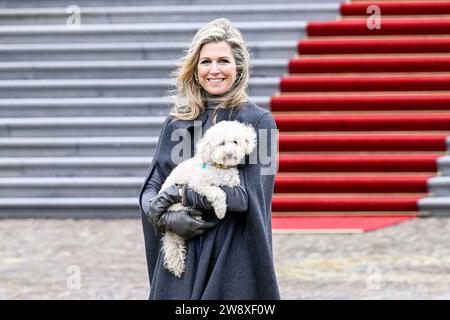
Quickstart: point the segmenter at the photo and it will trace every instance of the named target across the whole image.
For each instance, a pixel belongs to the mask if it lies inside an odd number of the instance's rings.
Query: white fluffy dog
[[[176,184],[186,185],[199,194],[206,197],[214,209],[217,218],[223,219],[227,210],[226,195],[220,186],[236,187],[240,184],[239,173],[236,166],[253,151],[256,145],[256,133],[253,127],[236,121],[222,121],[209,128],[197,145],[197,151],[193,158],[184,161],[175,167],[162,186],[161,190]],[[172,232],[166,232],[162,240],[162,249],[164,256],[164,267],[177,277],[181,277],[185,269],[186,252],[184,239]],[[176,211],[187,208],[178,203],[171,206],[167,211]]]

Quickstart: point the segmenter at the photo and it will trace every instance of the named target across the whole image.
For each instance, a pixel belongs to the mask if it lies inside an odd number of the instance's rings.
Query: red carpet
[[[293,233],[360,233],[377,229],[401,223],[413,219],[413,217],[407,216],[384,217],[372,216],[349,217],[349,216],[316,217],[279,216],[272,219],[272,225],[274,232]]]
[[[281,154],[279,157],[279,171],[282,172],[435,172],[437,168],[436,160],[439,157],[435,155],[381,155],[377,154],[371,155],[359,155],[361,154],[349,155],[293,155]]]
[[[322,22],[310,22],[307,27],[307,32],[309,37],[328,36],[364,36],[368,35],[372,36],[403,35],[446,35],[450,34],[450,18],[415,19],[400,19],[396,20],[388,19],[381,20],[381,28],[377,29],[369,29],[367,26],[367,18],[362,19],[357,19]]]
[[[325,212],[329,211],[333,212],[338,211],[416,211],[418,210],[417,201],[421,198],[416,196],[407,196],[379,197],[375,196],[343,197],[333,197],[319,198],[315,197],[307,198],[285,197],[279,196],[273,199],[272,208],[274,212]]]
[[[379,57],[375,58],[371,57],[359,58],[325,58],[321,59],[313,58],[308,58],[294,59],[289,62],[289,71],[291,74],[300,73],[345,73],[358,72],[362,73],[373,72],[438,72],[450,71],[450,57],[422,56],[416,56],[412,57],[406,56],[400,57]]]
[[[413,75],[369,76],[321,76],[287,76],[281,79],[280,88],[280,92],[326,92],[349,91],[439,91],[450,90],[450,76],[446,75],[437,75],[433,76],[427,75]]]
[[[289,74],[280,79],[279,94],[271,98],[271,109],[280,132],[279,139],[279,172],[275,180],[275,192],[272,205],[274,230],[286,232],[364,232],[404,221],[420,215],[418,201],[428,195],[428,180],[437,174],[437,159],[446,153],[446,141],[450,126],[450,15],[450,1],[387,1],[361,2],[341,3],[341,18],[334,21],[310,22],[307,27],[307,38],[298,40],[297,54],[289,62]],[[367,28],[367,7],[374,4],[381,8],[381,29]]]
[[[387,177],[379,176],[337,176],[332,177],[326,176],[298,176],[277,176],[276,179],[275,193],[327,193],[331,192],[338,193],[394,193],[427,193],[427,181],[431,176],[391,176]]]
[[[290,111],[296,112],[307,111],[387,111],[410,110],[450,110],[450,95],[419,95],[389,96],[385,95],[371,96],[361,94],[354,96],[334,96],[330,95],[300,96],[276,96],[271,98],[271,108],[273,112]]]
[[[279,152],[300,152],[323,151],[335,152],[338,151],[397,151],[437,151],[446,152],[446,135],[437,134],[431,135],[389,135],[385,134],[377,135],[341,135],[337,134],[329,135],[308,135],[283,133],[279,135]]]
[[[421,130],[425,131],[432,130],[450,130],[450,114],[434,115],[421,114],[415,115],[407,115],[397,114],[389,115],[365,114],[363,115],[331,115],[333,116],[325,115],[308,116],[296,115],[275,115],[274,117],[279,129],[288,132],[319,131],[392,131]]]
[[[367,15],[367,7],[370,5],[377,5],[383,15],[437,15],[450,14],[450,2],[441,2],[435,1],[431,6],[429,1],[408,1],[407,6],[403,3],[394,2],[370,1],[366,2],[346,3],[341,4],[340,10],[341,16],[350,16],[355,15],[360,16]]]
[[[429,38],[419,37],[405,37],[393,39],[343,39],[339,38],[335,39],[325,39],[323,40],[318,37],[314,39],[306,39],[299,42],[297,50],[300,55],[319,55],[342,54],[376,54],[421,53],[450,53],[450,37]]]

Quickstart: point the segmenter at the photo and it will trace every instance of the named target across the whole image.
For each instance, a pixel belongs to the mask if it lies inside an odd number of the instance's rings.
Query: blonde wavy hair
[[[175,102],[170,114],[174,118],[180,120],[192,120],[197,118],[204,110],[204,105],[207,100],[212,101],[217,108],[239,108],[246,104],[249,100],[246,91],[248,84],[250,69],[250,55],[248,51],[244,40],[239,30],[232,26],[230,21],[224,18],[220,18],[210,22],[198,30],[184,56],[177,64],[177,68],[172,74],[176,82],[176,90],[171,93]],[[236,63],[237,74],[236,80],[230,90],[223,95],[211,97],[207,93],[202,87],[198,81],[197,74],[197,66],[199,59],[201,49],[207,43],[226,42],[230,47]]]

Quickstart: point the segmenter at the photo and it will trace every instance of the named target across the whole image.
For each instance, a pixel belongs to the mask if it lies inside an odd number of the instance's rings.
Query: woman
[[[271,113],[249,101],[246,92],[249,76],[249,54],[239,31],[233,27],[227,19],[217,19],[207,24],[197,32],[188,51],[176,71],[177,89],[174,107],[164,123],[157,147],[140,195],[140,202],[150,285],[150,299],[279,299],[279,293],[272,256],[271,207],[275,172],[270,172],[259,156],[264,153],[276,158],[276,134],[276,126]],[[176,164],[194,155],[195,137],[199,131],[205,132],[210,126],[223,120],[235,120],[253,125],[259,134],[255,162],[248,157],[245,163],[239,166],[241,186],[233,188],[222,187],[227,196],[227,213],[225,218],[219,221],[215,216],[210,203],[204,198],[185,186],[172,186],[160,192],[161,185]],[[175,232],[186,240],[186,270],[181,278],[176,278],[164,268],[160,251],[161,237],[165,231]],[[165,212],[170,205],[181,201],[184,206],[192,208],[186,212]],[[194,219],[195,215],[202,215],[204,222]]]

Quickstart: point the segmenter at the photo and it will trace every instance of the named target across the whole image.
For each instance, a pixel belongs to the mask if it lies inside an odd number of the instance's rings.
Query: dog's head
[[[257,137],[255,129],[251,125],[247,125],[236,121],[221,121],[208,129],[197,145],[197,151],[200,155],[204,163],[217,164],[227,166],[236,166],[243,160],[245,156],[250,154],[255,149]]]

